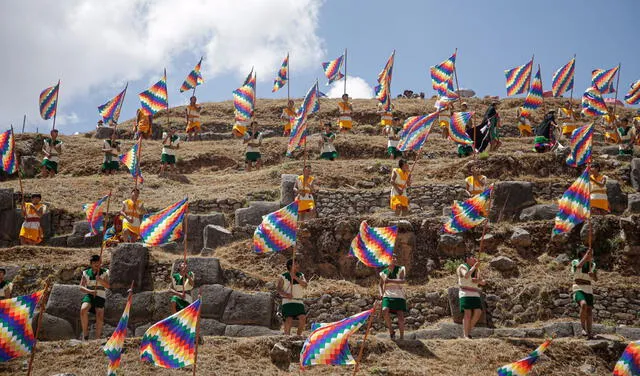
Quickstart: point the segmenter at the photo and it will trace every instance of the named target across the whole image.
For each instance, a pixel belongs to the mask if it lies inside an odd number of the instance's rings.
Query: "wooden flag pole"
[[[184,223],[184,229],[183,233],[184,239],[183,243],[184,243],[183,257],[183,261],[186,263],[187,257],[187,252],[188,244],[187,240],[188,220],[188,215],[189,211],[188,208],[188,204],[187,202],[187,207],[185,212],[183,221]],[[184,283],[183,286],[184,288]]]
[[[128,88],[128,81],[125,86],[124,93],[119,105],[119,108],[116,114],[118,115],[117,119],[114,120],[115,125],[114,129],[114,133],[117,128],[117,125],[121,111],[124,101],[126,97],[126,93]]]
[[[591,252],[592,248],[592,230],[591,209],[591,204],[589,207],[588,226],[588,248]],[[587,163],[587,167],[589,178],[588,190],[589,198],[591,195],[591,176],[590,174],[591,162]]]
[[[195,348],[194,355],[193,372],[193,376],[196,376],[197,366],[197,361],[199,344],[200,336],[200,317],[201,309],[202,305],[200,305],[196,322],[196,327]],[[199,294],[198,299],[201,299],[201,294]],[[185,242],[186,240],[186,234],[185,236]]]
[[[59,96],[60,88],[60,78],[57,84],[57,89],[58,91],[56,95],[55,111],[54,113],[52,129],[56,130],[55,129],[57,112]]]
[[[34,338],[35,340],[31,352],[29,361],[28,366],[27,376],[30,376],[32,371],[33,362],[36,350],[36,347],[38,339],[39,331],[41,324],[42,318],[44,315],[46,307],[50,293],[50,283],[51,282],[47,281],[45,287],[43,295],[39,302],[40,309],[36,326]]]
[[[488,226],[489,221],[489,217],[492,200],[493,195],[494,193],[493,189],[492,189],[487,205],[486,214],[487,212],[486,220],[485,218],[482,234],[480,241],[479,249],[478,253],[482,252],[484,241],[484,240]]]
[[[387,81],[388,88],[387,89],[387,93],[389,96],[389,109],[392,113],[393,112],[392,108],[393,104],[392,103],[391,84],[391,77],[387,77],[388,80]],[[396,52],[394,48],[392,55],[394,60],[394,65],[395,63],[395,54]]]
[[[544,90],[542,84],[542,75],[541,71],[540,64],[538,64],[538,71],[540,72],[541,82],[542,99],[543,113],[543,118],[546,114],[546,107],[544,97]]]
[[[461,106],[462,104],[462,98],[460,92],[459,84],[458,81],[456,65],[456,62],[454,62],[453,65],[453,73],[456,86],[456,89],[458,97],[458,101]],[[456,55],[456,61],[457,59],[457,48],[456,46],[454,54]]]
[[[16,153],[14,148],[13,154],[14,152],[14,158],[16,159],[16,163],[18,167],[17,170],[17,174],[19,179],[19,183],[21,196],[21,205],[22,215],[26,217],[26,212],[24,202],[24,195],[22,178],[20,168],[20,162],[17,157]],[[14,139],[15,141],[15,134],[13,128],[13,126],[11,126],[11,132]],[[24,128],[24,122],[23,124],[23,130]],[[26,119],[26,114],[25,117]]]
[[[94,298],[97,293],[98,279],[100,275],[100,271],[102,266],[102,258],[105,245],[104,237],[106,233],[107,227],[107,223],[103,219],[103,230],[101,236],[101,245],[99,259],[99,263],[98,272],[96,276],[96,281],[95,285],[96,289],[94,289]],[[110,189],[107,200],[107,204],[105,216],[108,215],[110,207],[110,200],[112,195],[112,191]],[[134,207],[135,209],[135,202]],[[114,226],[115,227],[115,222]]]
[[[573,117],[573,95],[575,83],[575,79],[573,78],[572,78],[574,82],[573,82],[570,93],[570,103],[572,108],[571,109],[572,119]],[[575,76],[575,61],[576,55],[574,52],[574,58],[573,56],[574,64],[574,78]]]
[[[198,87],[198,79],[196,76],[196,82],[193,89],[192,96],[195,96],[197,85]],[[203,59],[202,55],[201,58],[198,64],[199,65],[200,65]]]
[[[137,142],[139,143],[138,148],[137,155],[138,171],[139,175],[134,177],[134,188],[138,190],[138,181],[141,174],[141,159],[142,139],[143,139],[142,134],[140,134]],[[134,204],[134,211],[135,209],[135,202]]]
[[[24,134],[25,127],[26,123],[26,114],[24,114],[23,119],[22,128],[22,132],[20,133]]]
[[[621,64],[620,62],[618,66],[617,79],[615,93],[614,105],[613,106],[613,111],[612,116],[613,114],[613,121],[615,125],[615,114],[617,105],[618,91],[620,78]]]
[[[167,91],[167,102],[166,117],[167,133],[169,130],[170,125],[169,114],[169,109],[170,111],[168,96],[168,88]],[[166,67],[164,70],[164,75],[165,85],[167,85],[167,80]]]
[[[347,50],[345,47],[344,56],[344,66],[345,70],[344,79],[344,89],[343,94],[347,94]]]
[[[374,301],[373,310],[371,314],[368,319],[367,327],[359,353],[356,362],[353,374],[352,376],[354,376],[358,373],[359,369],[359,368],[366,344],[366,341],[372,325],[375,315],[375,314],[378,304],[379,303],[375,302]]]

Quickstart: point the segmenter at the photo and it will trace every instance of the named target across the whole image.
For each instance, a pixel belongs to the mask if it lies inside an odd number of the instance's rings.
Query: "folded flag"
[[[253,244],[255,252],[261,254],[281,251],[295,245],[296,241],[298,213],[298,200],[295,201],[281,209],[264,216],[260,225],[256,228],[253,238]]]
[[[98,111],[104,122],[107,123],[110,121],[117,123],[119,118],[123,101],[125,97],[128,84],[127,84],[124,89],[116,96],[110,100],[106,103],[98,107]]]
[[[351,365],[356,363],[349,350],[348,341],[349,337],[361,327],[365,324],[373,312],[373,309],[371,309],[346,318],[337,322],[326,324],[312,325],[315,329],[304,342],[300,355],[300,364],[301,368],[314,365]]]
[[[435,109],[439,111],[440,111],[446,108],[453,102],[459,98],[459,95],[455,92],[452,91],[448,89],[444,90],[444,95],[440,96],[436,101],[434,105]]]
[[[168,108],[168,98],[166,78],[166,70],[161,80],[157,82],[147,90],[139,94],[139,97],[141,105],[141,110],[143,114],[149,116]]]
[[[388,266],[391,262],[398,230],[398,226],[378,227],[370,227],[366,221],[362,221],[360,227],[359,232],[353,240],[350,247],[350,255],[357,257],[366,266],[374,268]]]
[[[129,151],[123,154],[118,157],[121,163],[125,165],[131,174],[134,180],[138,180],[141,185],[144,180],[141,173],[139,162],[139,154],[141,146],[141,142],[142,138],[140,137],[138,140]]]
[[[558,97],[564,94],[564,93],[573,89],[574,81],[575,61],[575,57],[566,64],[557,70],[554,74],[552,78],[552,94],[554,97]]]
[[[430,68],[430,73],[432,81],[432,86],[439,96],[445,96],[447,90],[453,91],[453,75],[454,71],[457,52],[454,52],[454,54],[446,60]]]
[[[194,68],[189,74],[186,78],[179,90],[181,93],[190,90],[195,89],[199,85],[203,84],[204,82],[201,72],[201,68],[202,58],[200,60]]]
[[[506,82],[507,96],[510,96],[525,93],[529,88],[531,76],[532,71],[533,59],[527,63],[521,66],[516,67],[505,71]]]
[[[455,200],[452,206],[452,211],[449,220],[444,224],[443,229],[445,233],[454,234],[466,231],[484,222],[488,204],[493,189],[493,185],[482,192],[462,202]]]
[[[577,225],[581,223],[586,219],[590,217],[590,185],[589,168],[586,168],[580,177],[567,189],[558,203],[559,207],[559,211],[555,218],[555,224],[553,230],[553,234],[557,234],[568,233]]]
[[[625,100],[627,104],[632,105],[636,105],[640,103],[640,80],[638,80],[630,86],[630,88],[628,92],[625,96]]]
[[[10,299],[0,300],[0,362],[5,362],[18,357],[30,354],[34,345],[36,340],[32,326],[32,321],[36,307],[45,290],[41,290],[29,295],[20,296]]]
[[[297,111],[296,116],[289,138],[286,155],[291,156],[293,152],[306,144],[307,126],[307,120],[310,115],[315,113],[320,110],[318,83],[316,82],[309,90],[306,95]]]
[[[544,342],[529,355],[525,358],[518,361],[501,367],[497,369],[498,376],[526,376],[532,370],[533,366],[548,347],[553,340],[549,339]]]
[[[601,116],[607,113],[608,111],[601,92],[594,86],[587,88],[583,95],[582,100],[582,114],[590,116]]]
[[[543,102],[543,87],[542,85],[540,68],[535,75],[523,104],[522,109],[523,114],[531,114],[531,110],[532,111],[542,106]]]
[[[566,162],[569,166],[576,167],[589,163],[591,156],[593,129],[593,123],[589,123],[574,130],[572,134],[570,144],[571,152],[567,157]]]
[[[289,66],[289,55],[288,53],[283,61],[281,66],[274,80],[274,84],[272,92],[276,92],[281,88],[288,82],[289,74],[288,70]]]
[[[8,131],[0,133],[0,158],[1,166],[3,171],[10,175],[18,171],[18,166],[16,157],[15,152],[15,140],[14,136],[13,129],[6,130]]]
[[[105,204],[110,196],[106,195],[95,202],[89,203],[83,205],[83,210],[85,213],[89,224],[90,232],[85,235],[87,237],[101,234],[104,229],[104,216]]]
[[[592,71],[592,85],[598,89],[602,94],[606,94],[615,92],[614,82],[614,78],[618,72],[619,66],[609,69],[596,69]]]
[[[474,112],[455,112],[451,118],[449,125],[449,138],[455,142],[462,145],[472,145],[473,141],[467,133],[466,126],[472,116],[473,116]]]
[[[400,134],[400,140],[397,149],[400,151],[405,151],[410,150],[417,151],[423,146],[427,139],[432,126],[435,120],[438,116],[440,112],[435,112],[427,115],[417,116],[410,117],[406,119]]]
[[[140,225],[140,236],[144,244],[148,246],[158,246],[172,242],[181,238],[183,234],[183,223],[184,217],[188,209],[188,199],[186,198],[156,213],[144,216]]]
[[[39,105],[41,117],[45,120],[47,120],[55,116],[57,109],[57,105],[59,89],[60,81],[56,85],[45,89],[40,93],[39,100]]]
[[[616,364],[613,372],[613,376],[636,376],[640,375],[640,341],[636,341],[628,344],[623,353],[621,357]]]
[[[391,83],[392,78],[393,68],[395,57],[395,49],[388,59],[387,63],[385,65],[382,70],[378,75],[377,81],[381,85],[388,91]]]
[[[244,85],[233,91],[235,114],[235,121],[249,121],[253,116],[255,107],[256,93],[256,78],[252,71]]]
[[[169,317],[153,325],[147,330],[142,338],[140,348],[140,359],[145,362],[164,368],[172,369],[185,367],[194,363],[195,356],[196,336],[196,329],[199,318],[201,305],[201,300],[198,299],[185,308]]]
[[[107,376],[116,376],[120,365],[122,353],[127,332],[127,327],[129,318],[129,314],[132,302],[132,293],[130,293],[122,315],[115,330],[103,348],[104,353],[108,357],[109,361],[107,373]]]
[[[325,75],[329,81],[328,83],[330,84],[343,78],[345,76],[341,72],[341,70],[344,58],[344,55],[341,56],[333,60],[326,62],[322,63],[322,65]]]

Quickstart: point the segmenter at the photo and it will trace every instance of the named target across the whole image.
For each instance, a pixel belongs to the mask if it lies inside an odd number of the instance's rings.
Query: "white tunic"
[[[472,276],[467,274],[470,269],[466,264],[462,264],[458,267],[457,271],[459,290],[459,298],[468,297],[481,297],[480,293],[481,291],[478,284],[472,280]]]

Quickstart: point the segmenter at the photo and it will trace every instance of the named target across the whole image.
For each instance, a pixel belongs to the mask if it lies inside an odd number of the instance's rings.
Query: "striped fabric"
[[[475,112],[455,112],[451,118],[449,124],[449,138],[455,142],[462,145],[469,145],[473,144],[473,140],[470,138],[466,132],[466,126],[469,121]]]
[[[610,69],[596,69],[592,71],[592,85],[598,89],[602,94],[615,93],[614,79],[619,70],[619,66],[615,67]]]
[[[253,238],[253,247],[255,252],[261,254],[281,251],[295,245],[297,232],[298,210],[298,200],[295,201],[281,209],[267,215],[263,217],[261,224],[256,228]]]
[[[36,340],[32,326],[32,321],[36,307],[45,290],[41,290],[30,295],[20,296],[10,299],[0,300],[0,362],[6,362],[15,358],[30,354]]]
[[[640,80],[637,81],[631,85],[629,90],[625,96],[625,100],[627,104],[631,105],[635,105],[640,104]]]
[[[193,89],[199,85],[203,84],[204,82],[201,72],[201,68],[202,58],[200,60],[194,68],[189,74],[181,86],[179,90],[181,93]]]
[[[104,122],[107,123],[110,121],[117,123],[119,119],[120,114],[123,102],[125,97],[128,84],[123,91],[110,100],[106,103],[98,107],[98,111]]]
[[[571,151],[566,160],[567,164],[573,167],[577,167],[590,162],[592,145],[593,127],[593,123],[589,123],[574,130],[571,137],[570,145]]]
[[[104,218],[105,202],[109,199],[109,195],[106,195],[95,202],[86,204],[83,205],[83,211],[85,212],[88,223],[89,222],[90,232],[84,236],[93,236],[98,235],[102,233],[104,229]]]
[[[590,211],[591,207],[590,200],[590,185],[589,170],[587,167],[582,175],[567,189],[558,203],[559,207],[559,211],[556,216],[555,221],[555,225],[553,229],[553,234],[561,234],[570,232],[575,226],[581,223],[586,219],[590,217]]]
[[[252,69],[243,86],[233,91],[235,114],[235,121],[249,121],[253,116],[256,98],[256,78]]]
[[[552,78],[552,96],[557,97],[562,96],[564,93],[573,89],[574,81],[575,61],[575,57],[566,64],[557,70],[554,74]]]
[[[392,259],[398,230],[398,226],[378,227],[372,227],[368,225],[366,221],[362,221],[360,227],[359,232],[352,241],[349,254],[356,257],[366,266],[374,268],[386,266],[390,264]]]
[[[521,66],[516,67],[505,71],[506,82],[507,96],[511,96],[525,93],[529,89],[531,77],[532,70],[533,60],[530,60],[529,62]]]
[[[60,83],[56,84],[56,85],[45,89],[40,93],[39,100],[39,105],[41,117],[45,120],[50,119],[55,116],[57,109],[58,96]]]
[[[306,95],[297,112],[295,120],[289,138],[286,155],[291,156],[293,152],[306,144],[307,126],[307,120],[310,115],[315,113],[320,110],[318,83],[316,82],[309,90]]]
[[[121,360],[121,357],[127,332],[127,328],[132,300],[132,293],[129,295],[122,315],[115,330],[103,348],[104,353],[108,357],[109,361],[107,373],[107,376],[117,376],[117,372],[119,368]]]
[[[601,92],[594,86],[587,88],[583,95],[582,100],[582,114],[589,116],[601,116],[607,114],[608,110],[605,103]]]
[[[168,108],[168,97],[166,79],[166,71],[161,80],[157,82],[147,90],[139,94],[139,97],[141,105],[141,110],[143,114],[149,116]]]
[[[532,371],[533,365],[537,362],[540,357],[546,350],[550,344],[552,340],[549,339],[544,342],[529,355],[525,358],[516,362],[501,367],[497,369],[498,376],[526,376]]]
[[[525,99],[522,107],[522,111],[523,115],[530,115],[532,111],[542,106],[543,102],[543,87],[542,85],[540,69],[539,68],[532,82],[527,95]]]
[[[323,70],[330,84],[343,78],[345,76],[341,72],[341,70],[344,58],[344,55],[342,55],[337,58],[333,60],[326,62],[322,63]]]
[[[275,92],[282,88],[288,82],[289,76],[289,55],[288,53],[283,61],[280,68],[277,73],[275,80],[274,78],[274,83],[273,87],[272,92]]]
[[[15,140],[13,132],[14,130],[10,129],[0,134],[0,161],[1,167],[3,171],[10,175],[18,171],[18,165],[15,153]]]
[[[413,116],[406,119],[400,134],[400,140],[397,149],[400,151],[404,151],[411,150],[416,151],[422,148],[427,139],[433,124],[440,112],[435,112],[427,115],[417,116]]]
[[[453,84],[453,75],[454,71],[457,52],[454,52],[448,59],[434,66],[430,67],[430,72],[432,83],[433,88],[439,96],[445,96],[447,90],[454,91]]]
[[[613,372],[613,376],[636,376],[640,375],[640,341],[636,341],[628,344],[623,353],[621,357],[616,364]]]
[[[150,215],[146,215],[142,220],[140,227],[140,236],[143,242],[147,246],[160,246],[177,240],[181,238],[183,234],[183,221],[188,209],[188,199],[186,198],[156,213]]]

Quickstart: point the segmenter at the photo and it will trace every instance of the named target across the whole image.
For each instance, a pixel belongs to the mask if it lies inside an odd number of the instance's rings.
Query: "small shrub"
[[[458,266],[464,262],[462,259],[449,259],[445,261],[443,268],[446,272],[447,271],[452,274],[456,273]]]

